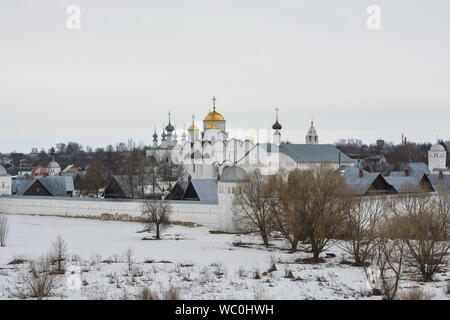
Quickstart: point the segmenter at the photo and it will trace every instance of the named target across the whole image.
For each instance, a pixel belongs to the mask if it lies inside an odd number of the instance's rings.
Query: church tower
[[[169,119],[168,125],[165,128],[166,132],[167,130],[166,141],[167,147],[172,147],[173,145],[172,136],[172,132],[173,132],[175,128],[174,127],[171,123],[171,119],[170,117],[171,115],[169,111],[168,115]]]
[[[152,147],[155,148],[159,147],[158,146],[158,136],[156,132],[156,125],[155,125],[153,137],[153,143]]]
[[[311,125],[309,130],[306,136],[306,144],[318,144],[319,142],[319,140],[318,135],[314,126],[313,121],[311,121]]]
[[[213,111],[208,113],[208,115],[204,118],[203,123],[203,129],[204,131],[210,127],[214,126],[216,128],[220,131],[221,131],[225,132],[226,130],[224,117],[219,113],[216,110],[216,97],[214,96],[212,100],[213,102]]]
[[[166,134],[165,133],[164,124],[163,126],[163,130],[161,136],[161,148],[167,148]]]
[[[277,108],[275,109],[276,113],[276,122],[273,124],[272,129],[276,131],[273,134],[273,144],[279,146],[281,142],[281,135],[280,131],[282,128],[281,124],[278,121],[278,117],[279,109]]]
[[[436,144],[432,146],[431,147],[428,153],[428,165],[429,169],[432,174],[434,169],[445,169],[446,167],[446,158],[447,154],[445,148],[440,144]]]

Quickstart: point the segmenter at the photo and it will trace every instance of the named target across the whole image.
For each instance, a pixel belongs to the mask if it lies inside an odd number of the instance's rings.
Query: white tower
[[[446,167],[446,151],[444,147],[440,144],[436,144],[432,146],[431,147],[428,153],[428,166],[431,173],[433,174],[433,168],[434,169],[445,169]],[[437,172],[434,172],[435,173],[437,174]]]
[[[12,191],[12,177],[9,175],[4,167],[0,165],[0,195],[4,194],[7,195],[11,195]]]
[[[306,136],[306,144],[318,144],[319,142],[319,140],[318,135],[314,126],[313,121],[311,121],[311,125],[309,130]]]
[[[218,195],[219,209],[220,231],[227,232],[235,232],[238,231],[233,218],[232,205],[236,189],[239,185],[239,183],[243,182],[248,181],[249,177],[245,170],[237,166],[225,166],[218,181]]]

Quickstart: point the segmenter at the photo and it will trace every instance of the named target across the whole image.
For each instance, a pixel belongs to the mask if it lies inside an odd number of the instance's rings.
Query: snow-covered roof
[[[435,191],[450,191],[450,175],[445,175],[441,176],[432,174],[433,175],[429,175],[428,177]]]
[[[361,195],[365,195],[376,179],[380,176],[382,177],[380,173],[373,173],[362,170],[362,176],[360,176],[360,169],[352,166],[343,166],[338,169],[338,171],[344,178],[346,185],[350,187],[356,194]]]
[[[52,196],[59,197],[66,197],[68,192],[74,192],[74,187],[73,180],[72,176],[52,176],[54,177],[39,178],[35,178],[31,180],[16,180],[13,184],[13,193],[19,196],[24,195],[30,188],[34,183],[40,182],[43,186]]]
[[[291,144],[287,143],[285,144],[281,144],[279,148],[280,152],[287,154],[291,158],[298,163],[318,163],[322,162],[333,163],[351,163],[354,161],[338,149],[332,145],[320,144]]]

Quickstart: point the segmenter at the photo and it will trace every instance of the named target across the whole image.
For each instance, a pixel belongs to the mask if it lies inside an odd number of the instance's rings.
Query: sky
[[[191,123],[192,113],[200,122],[212,106],[211,97],[216,96],[217,111],[224,115],[229,129],[270,129],[275,119],[274,108],[279,107],[282,139],[303,144],[312,117],[321,143],[333,143],[342,138],[358,138],[369,144],[380,138],[399,144],[403,133],[410,140],[421,142],[450,139],[450,2],[446,0],[415,1],[409,0],[314,0],[188,0],[143,1],[101,0],[1,0],[0,5],[0,152],[28,152],[34,147],[47,149],[59,142],[76,141],[85,146],[104,146],[132,139],[150,146],[155,124],[159,135],[170,111],[178,131]],[[71,4],[80,7],[80,30],[67,29],[67,9]],[[372,30],[367,27],[369,5],[380,7],[380,29]]]

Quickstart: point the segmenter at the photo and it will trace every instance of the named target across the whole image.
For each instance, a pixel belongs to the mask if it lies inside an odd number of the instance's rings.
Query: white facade
[[[4,194],[5,195],[11,195],[12,191],[12,178],[11,176],[7,174],[7,172],[4,167],[0,165],[0,195]]]
[[[446,166],[447,156],[445,148],[440,144],[436,144],[432,146],[428,152],[428,164],[429,170],[432,174],[434,173],[438,173],[438,170],[434,170],[437,169],[443,169],[445,172]]]

